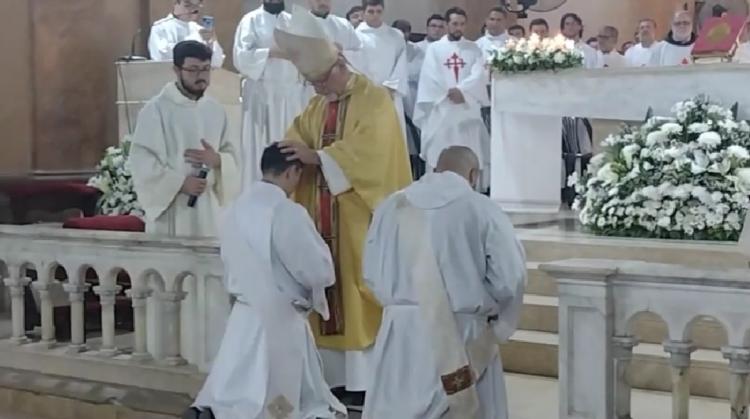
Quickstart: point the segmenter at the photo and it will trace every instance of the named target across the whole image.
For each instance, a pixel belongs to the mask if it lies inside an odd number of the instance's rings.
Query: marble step
[[[555,333],[519,330],[509,342],[501,346],[502,357],[505,371],[516,373],[552,377],[558,377],[558,337]],[[635,389],[671,392],[671,378],[668,356],[660,345],[643,343],[635,347],[633,359],[629,373],[629,379]],[[691,375],[691,395],[727,399],[729,391],[729,375],[726,362],[719,351],[700,349],[692,354]]]
[[[554,297],[525,294],[524,302],[519,323],[519,330],[558,333],[558,298]],[[704,349],[719,350],[722,346],[726,346],[728,341],[726,333],[720,324],[709,318],[702,318],[695,321],[688,337],[695,343],[698,348]],[[642,313],[635,318],[634,325],[634,334],[643,342],[647,343],[660,344],[667,339],[667,326],[657,315],[650,313]]]

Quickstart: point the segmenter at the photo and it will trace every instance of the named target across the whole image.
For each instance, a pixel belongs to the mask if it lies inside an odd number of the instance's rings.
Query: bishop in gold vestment
[[[374,210],[380,202],[392,193],[407,186],[411,180],[408,154],[393,100],[387,90],[374,84],[365,77],[350,70],[345,60],[308,11],[299,9],[293,13],[290,26],[294,34],[276,29],[276,40],[282,52],[287,55],[318,93],[288,131],[284,144],[287,152],[307,163],[294,198],[309,211],[333,253],[337,276],[335,286],[327,291],[332,319],[324,322],[316,315],[311,320],[311,325],[326,364],[328,364],[325,349],[347,354],[365,351],[373,345],[381,321],[381,309],[363,282],[362,261],[365,238]],[[331,386],[343,386],[352,391],[364,391],[367,381],[366,373],[353,372],[347,364],[345,373],[326,374]],[[323,365],[329,372],[342,366]]]

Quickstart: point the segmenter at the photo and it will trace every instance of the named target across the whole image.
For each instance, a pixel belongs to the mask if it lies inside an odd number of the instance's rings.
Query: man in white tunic
[[[330,252],[305,209],[288,198],[296,189],[303,167],[299,160],[289,161],[278,145],[274,143],[263,152],[261,163],[263,178],[246,189],[225,214],[221,237],[221,256],[225,268],[226,288],[235,301],[220,349],[209,375],[195,402],[194,415],[199,410],[211,410],[217,419],[262,419],[273,418],[310,419],[343,417],[347,410],[331,393],[324,379],[319,357],[307,318],[312,310],[326,318],[330,315],[324,289],[334,283],[335,275]]]
[[[243,176],[243,185],[249,185],[260,177],[259,166],[260,158],[263,151],[269,144],[282,140],[286,131],[296,116],[300,114],[306,105],[305,98],[305,89],[298,71],[294,66],[275,45],[273,37],[274,30],[277,26],[288,27],[291,15],[284,10],[285,5],[283,0],[266,0],[260,7],[244,16],[239,25],[235,36],[234,57],[234,65],[246,78],[243,93],[244,116],[243,120],[242,141],[244,165]]]
[[[526,280],[525,252],[514,233],[512,223],[497,205],[472,189],[479,176],[477,157],[466,147],[452,147],[442,152],[436,172],[425,175],[421,180],[390,197],[376,210],[366,243],[364,265],[366,283],[384,307],[383,320],[375,345],[374,360],[378,366],[368,389],[363,418],[435,419],[442,418],[469,419],[504,419],[508,417],[505,384],[498,344],[508,339],[517,326]]]
[[[562,35],[569,39],[574,41],[576,47],[584,53],[584,68],[590,69],[596,67],[597,57],[596,50],[588,45],[582,40],[583,28],[583,21],[576,13],[566,13],[561,19],[560,28]]]
[[[496,7],[491,9],[485,21],[485,26],[486,30],[484,35],[476,41],[477,45],[483,52],[486,60],[490,55],[490,53],[493,48],[498,48],[503,47],[510,38],[506,30],[507,12],[501,7]]]
[[[697,38],[693,30],[693,17],[688,11],[680,11],[675,14],[672,23],[671,30],[668,34],[665,40],[660,43],[654,50],[651,61],[651,65],[656,66],[671,66],[688,65],[692,63],[691,53],[695,42]]]
[[[438,41],[444,37],[446,33],[446,24],[445,17],[439,14],[433,14],[428,19],[426,23],[426,35],[424,39],[416,44],[425,54],[428,46],[433,43]]]
[[[357,32],[363,43],[363,47],[360,53],[362,68],[360,68],[363,74],[376,84],[385,87],[393,99],[401,126],[404,139],[407,140],[404,105],[404,98],[409,94],[408,81],[408,71],[406,51],[406,43],[402,32],[383,23],[384,0],[364,0],[364,20],[357,28]],[[415,144],[409,142],[408,147],[411,156],[415,149]]]
[[[638,37],[640,42],[626,51],[625,58],[628,67],[645,67],[651,65],[651,58],[654,51],[658,46],[658,42],[656,40],[656,35],[657,23],[652,19],[643,19],[639,24]]]
[[[149,53],[152,60],[157,61],[172,61],[172,52],[176,44],[185,40],[193,40],[206,43],[213,50],[212,66],[218,68],[222,66],[225,58],[224,52],[216,37],[214,28],[204,28],[197,22],[200,17],[200,11],[203,6],[203,0],[175,0],[173,12],[166,17],[155,22],[152,26],[148,42]]]
[[[595,68],[622,68],[626,66],[625,58],[617,51],[619,32],[614,26],[605,26],[599,31],[598,38],[599,49],[597,52],[597,60]]]
[[[482,118],[481,107],[489,105],[486,83],[485,65],[482,52],[475,43],[464,38],[463,33],[466,21],[466,12],[459,8],[451,8],[446,14],[449,33],[442,39],[430,45],[427,51],[420,79],[414,122],[421,129],[422,135],[421,157],[426,163],[429,171],[437,165],[438,158],[443,150],[454,145],[468,146],[480,159],[484,178],[481,183],[481,188],[486,189],[488,185],[490,154],[489,134]]]
[[[150,100],[140,112],[130,151],[130,161],[135,191],[145,212],[147,232],[161,235],[210,237],[216,235],[220,207],[230,202],[239,191],[240,176],[238,172],[238,148],[227,135],[227,117],[223,108],[218,102],[203,94],[210,84],[211,64],[211,49],[196,41],[183,41],[174,48],[174,69],[178,81],[168,83],[158,95]],[[196,197],[194,205],[189,206],[192,197]],[[203,170],[207,175],[202,179],[200,174]]]

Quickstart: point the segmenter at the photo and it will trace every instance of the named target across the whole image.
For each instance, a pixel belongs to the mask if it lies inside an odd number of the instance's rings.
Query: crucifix
[[[453,70],[455,77],[457,83],[459,80],[459,74],[460,70],[466,66],[466,62],[455,52],[444,64],[448,68]]]

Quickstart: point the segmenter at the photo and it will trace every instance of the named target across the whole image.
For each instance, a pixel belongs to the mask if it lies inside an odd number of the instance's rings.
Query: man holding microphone
[[[175,0],[172,12],[166,17],[155,22],[151,29],[148,44],[149,51],[152,61],[171,61],[173,49],[177,43],[186,40],[193,40],[205,43],[213,51],[211,66],[217,68],[222,67],[225,57],[224,51],[215,36],[213,17],[209,16],[201,16],[201,10],[203,6],[203,0]]]

